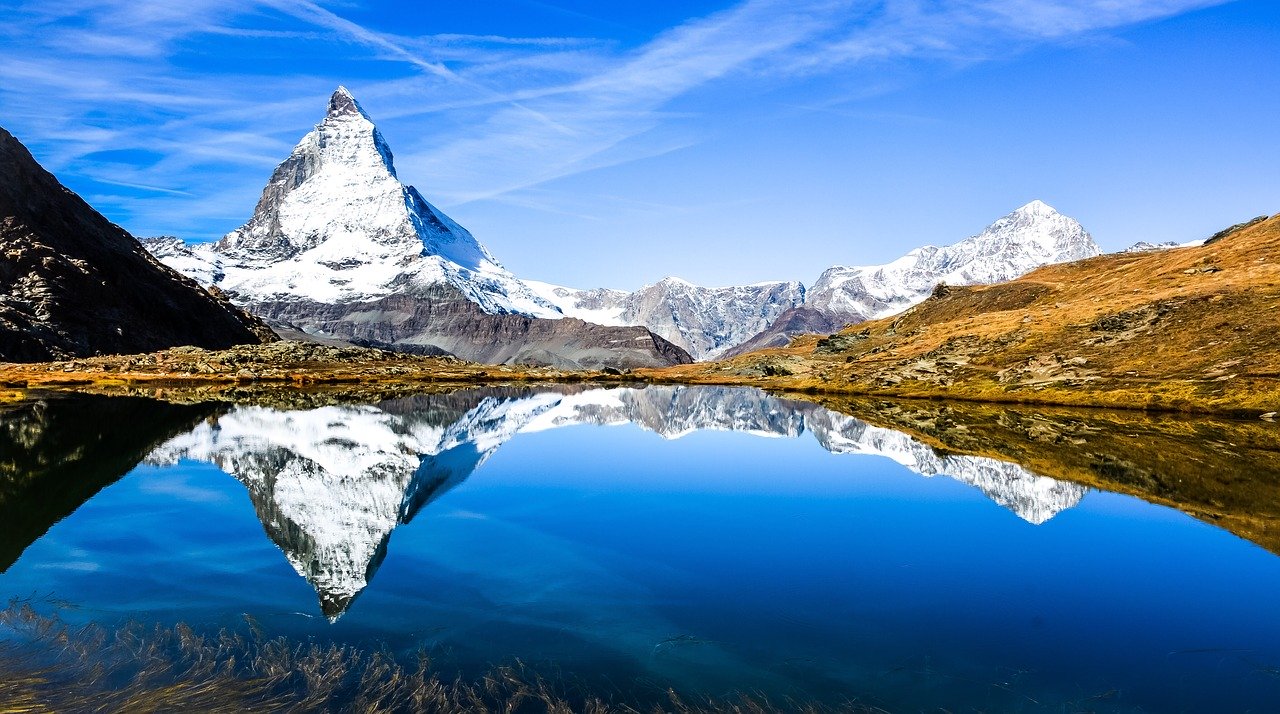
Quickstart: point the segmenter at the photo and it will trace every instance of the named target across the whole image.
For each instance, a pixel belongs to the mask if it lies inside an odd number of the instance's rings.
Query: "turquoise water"
[[[513,659],[643,699],[667,688],[715,696],[740,691],[831,701],[853,698],[894,710],[1271,711],[1280,703],[1280,558],[1262,548],[1169,508],[1045,478],[1002,460],[940,455],[907,436],[815,407],[738,389],[651,387],[608,391],[481,390],[368,404],[287,410],[219,405],[174,407],[137,399],[53,399],[37,417],[7,415],[10,436],[35,422],[45,429],[21,458],[17,467],[54,473],[62,493],[78,478],[86,482],[56,522],[28,524],[6,509],[5,544],[15,556],[0,577],[0,597],[55,597],[73,605],[64,618],[105,623],[129,620],[243,628],[246,614],[268,633],[412,653],[426,649],[438,667],[471,676]],[[56,497],[32,488],[19,497],[53,503]]]

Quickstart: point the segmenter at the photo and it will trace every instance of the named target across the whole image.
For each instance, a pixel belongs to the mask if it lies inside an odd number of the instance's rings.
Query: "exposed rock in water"
[[[0,128],[0,361],[42,361],[62,358],[152,351],[180,345],[196,345],[214,349],[275,339],[265,325],[158,262],[126,231],[106,219],[39,165],[23,145],[8,132]]]

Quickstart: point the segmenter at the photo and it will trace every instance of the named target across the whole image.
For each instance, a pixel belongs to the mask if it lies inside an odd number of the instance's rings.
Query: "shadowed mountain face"
[[[0,407],[0,523],[4,523],[0,541],[0,573],[6,570],[30,544],[43,535],[51,526],[134,468],[148,453],[169,438],[192,429],[200,421],[221,411],[218,405],[180,405],[139,398],[83,396],[72,398],[53,398]]]
[[[839,331],[847,325],[864,321],[865,317],[855,313],[834,313],[810,306],[803,305],[786,311],[764,330],[724,353],[722,358],[732,358],[762,349],[786,347],[795,336],[806,334],[828,334]]]
[[[279,546],[295,570],[316,589],[322,611],[332,620],[340,616],[368,584],[385,556],[392,531],[480,467],[489,456],[517,434],[582,424],[608,425],[632,423],[672,440],[705,428],[796,438],[811,430],[820,444],[832,452],[883,455],[925,476],[944,473],[975,487],[1025,520],[1036,525],[1079,502],[1086,489],[1037,476],[1012,463],[981,457],[942,457],[908,437],[805,403],[778,399],[751,389],[656,387],[607,390],[489,389],[408,398],[358,406],[329,406],[295,411],[242,406],[162,445],[147,460],[156,465],[191,459],[212,462],[244,484],[269,537]]]
[[[106,219],[44,170],[12,135],[0,128],[0,361],[41,361],[60,358],[147,352],[185,344],[214,349],[263,341],[271,333],[263,324],[156,261],[130,234]]]

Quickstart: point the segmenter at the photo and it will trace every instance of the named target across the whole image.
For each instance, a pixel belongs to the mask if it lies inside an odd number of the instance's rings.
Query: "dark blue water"
[[[98,492],[28,546],[0,577],[0,597],[52,595],[77,607],[63,617],[107,623],[128,619],[241,627],[247,614],[268,633],[431,654],[438,666],[471,674],[515,659],[628,691],[670,687],[707,694],[750,691],[836,701],[854,697],[895,711],[945,706],[957,710],[1271,711],[1280,704],[1280,558],[1259,546],[1167,507],[1050,480],[998,460],[940,456],[908,437],[818,409],[741,390],[652,388],[641,391],[576,394],[498,392],[307,410],[221,408],[141,449],[144,461]]]

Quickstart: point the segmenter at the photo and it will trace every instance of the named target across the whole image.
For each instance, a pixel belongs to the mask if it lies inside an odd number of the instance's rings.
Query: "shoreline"
[[[390,359],[378,366],[284,364],[264,366],[248,375],[244,370],[201,373],[188,371],[111,371],[102,367],[71,369],[65,366],[89,360],[42,363],[0,363],[0,403],[25,400],[30,393],[49,392],[120,393],[133,394],[140,390],[187,391],[214,395],[231,391],[249,392],[375,390],[403,392],[414,388],[451,389],[508,384],[598,384],[605,387],[632,385],[712,386],[757,388],[779,396],[812,400],[816,397],[874,399],[928,403],[957,402],[982,405],[1111,410],[1158,414],[1180,414],[1226,418],[1276,420],[1280,415],[1260,405],[1235,402],[1229,397],[1200,401],[1184,398],[1162,401],[1164,389],[1144,389],[1139,385],[1112,384],[1104,391],[1075,391],[1050,387],[1029,393],[975,393],[964,389],[890,389],[859,384],[816,384],[811,380],[770,379],[699,373],[673,376],[667,369],[642,369],[629,372],[577,371],[542,367],[480,364],[411,356]],[[1260,402],[1280,403],[1280,378],[1268,378],[1276,385],[1270,389],[1249,388],[1246,394]],[[136,355],[89,359],[94,360],[128,360]],[[1135,403],[1133,396],[1143,394],[1148,400]],[[1174,382],[1175,387],[1191,388],[1197,385]]]

